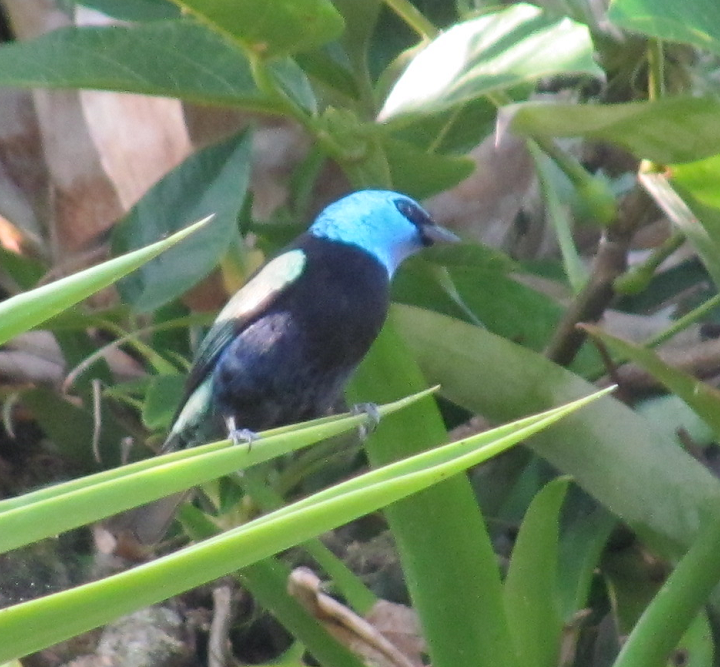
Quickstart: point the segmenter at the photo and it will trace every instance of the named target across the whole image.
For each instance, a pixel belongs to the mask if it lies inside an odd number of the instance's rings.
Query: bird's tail
[[[132,509],[112,517],[105,522],[105,527],[121,541],[134,541],[141,547],[149,547],[157,543],[163,538],[171,524],[178,508],[194,491],[191,489],[171,495]]]

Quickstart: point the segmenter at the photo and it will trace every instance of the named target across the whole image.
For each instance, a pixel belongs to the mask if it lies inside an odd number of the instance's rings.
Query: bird
[[[330,414],[340,398],[348,380],[380,332],[389,310],[391,281],[401,262],[424,248],[441,243],[455,243],[461,239],[436,223],[414,199],[391,190],[363,190],[351,193],[326,207],[306,231],[259,269],[226,304],[200,344],[185,386],[184,394],[161,452],[168,452],[200,444],[224,425],[230,439],[252,443],[261,431]]]

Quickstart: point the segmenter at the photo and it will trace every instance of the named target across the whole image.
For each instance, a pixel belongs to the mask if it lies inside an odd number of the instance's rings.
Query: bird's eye
[[[417,227],[424,245],[431,245],[432,241],[424,234],[424,228],[436,226],[434,222],[425,211],[413,202],[406,199],[398,199],[394,201],[397,208],[411,223]]]

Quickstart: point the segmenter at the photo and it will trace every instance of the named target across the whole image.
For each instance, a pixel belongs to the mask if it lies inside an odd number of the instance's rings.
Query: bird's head
[[[452,243],[460,240],[456,235],[437,225],[417,202],[406,196],[393,191],[377,190],[363,190],[349,195],[330,205],[322,211],[308,231],[311,235],[333,241],[355,245],[378,259],[386,268],[390,277],[404,259],[425,247],[438,243]]]

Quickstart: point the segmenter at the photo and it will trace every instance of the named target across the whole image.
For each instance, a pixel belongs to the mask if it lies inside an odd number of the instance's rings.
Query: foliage
[[[106,378],[102,409],[109,431],[91,457],[93,426],[89,382],[80,377],[75,405],[45,389],[19,394],[60,450],[91,475],[0,502],[0,546],[10,549],[201,483],[213,510],[182,509],[182,539],[197,543],[113,577],[0,611],[0,660],[16,657],[242,567],[243,584],[325,665],[357,665],[359,660],[315,625],[284,590],[285,567],[273,554],[299,543],[319,562],[352,607],[363,613],[375,596],[313,538],[380,506],[396,541],[410,598],[420,618],[432,665],[603,665],[655,667],[680,650],[694,666],[710,665],[719,636],[706,631],[720,575],[716,514],[720,485],[712,471],[680,446],[679,429],[701,450],[708,436],[686,426],[704,421],[717,438],[718,391],[663,360],[651,347],[715,312],[686,299],[720,283],[718,175],[719,102],[701,68],[718,67],[717,7],[709,0],[680,3],[616,0],[601,18],[585,0],[513,4],[498,10],[459,0],[450,19],[431,1],[421,10],[407,1],[291,0],[87,0],[85,4],[132,23],[106,27],[67,27],[0,47],[0,86],[101,89],[164,96],[282,118],[303,128],[314,147],[294,171],[287,203],[270,222],[253,219],[249,193],[252,129],[196,152],[151,188],[113,229],[113,254],[132,253],[62,281],[17,295],[2,304],[2,340],[48,320],[69,358],[98,354],[82,333],[96,327],[131,349],[147,370],[142,379],[119,384],[98,364],[92,372]],[[167,428],[190,349],[187,337],[209,318],[188,313],[182,296],[217,267],[228,288],[243,282],[261,255],[274,251],[312,215],[314,189],[327,162],[337,166],[351,188],[394,187],[421,198],[449,191],[475,170],[468,149],[493,137],[499,145],[511,134],[526,138],[559,247],[558,257],[537,264],[468,242],[409,262],[397,280],[392,317],[348,389],[351,402],[376,401],[389,415],[364,445],[373,471],[327,487],[327,479],[313,474],[312,443],[357,426],[360,417],[333,417],[268,433],[248,452],[219,443],[107,470],[123,435],[146,441]],[[653,377],[665,396],[605,398],[579,411],[604,369],[600,357],[610,368],[629,359]],[[578,322],[597,322],[611,306],[641,318],[669,303],[676,321],[639,346]],[[184,235],[185,225],[212,212],[215,220],[118,285],[123,306],[101,310],[70,306]],[[628,151],[634,179],[582,163],[574,149],[603,141]],[[674,227],[639,264],[625,271],[633,236],[662,210]],[[648,552],[678,568],[664,581],[633,587],[629,571],[647,571]],[[622,651],[607,655],[594,633],[603,616],[630,635]],[[473,413],[496,423],[521,420],[462,439],[447,433]],[[21,286],[34,286],[37,266],[8,252],[7,272]],[[463,472],[525,437],[530,449],[510,451],[475,474]],[[43,411],[50,403],[68,405],[73,434]],[[687,240],[694,256],[665,272],[663,262]],[[495,551],[512,526],[514,546],[504,568],[498,568]],[[331,457],[325,466],[335,482],[358,471]],[[581,226],[602,239],[589,253],[577,242]],[[620,554],[612,543],[631,530],[633,547]],[[531,96],[537,90],[564,92],[539,102]],[[439,401],[425,392],[428,384],[439,383]],[[601,356],[586,341],[587,331],[599,344]],[[405,32],[386,28],[400,17]]]

